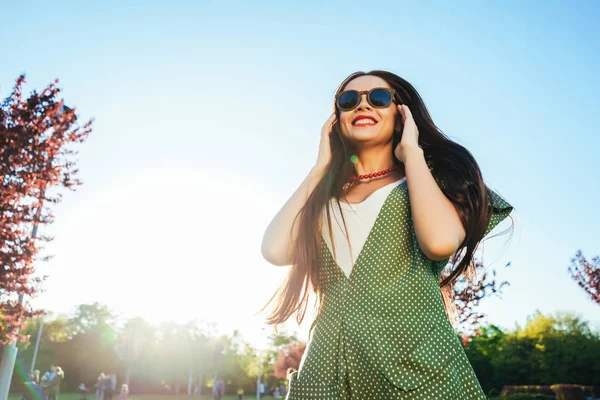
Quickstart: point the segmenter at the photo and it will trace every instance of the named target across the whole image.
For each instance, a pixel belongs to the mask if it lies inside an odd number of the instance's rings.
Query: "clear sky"
[[[60,1],[4,2],[0,7],[1,50],[0,57],[0,96],[6,97],[20,72],[27,73],[28,89],[41,89],[58,76],[67,104],[78,108],[81,120],[95,117],[95,130],[79,153],[81,176],[86,183],[74,193],[67,193],[49,232],[57,237],[47,250],[56,257],[38,270],[49,275],[45,292],[35,303],[53,311],[67,311],[79,303],[97,301],[111,305],[127,316],[140,315],[154,322],[198,318],[218,322],[225,330],[238,326],[247,337],[258,337],[261,319],[252,315],[269,297],[286,272],[261,260],[260,243],[267,224],[307,174],[316,159],[320,129],[331,110],[333,93],[341,80],[355,70],[389,69],[415,84],[439,128],[474,153],[487,181],[516,207],[517,230],[509,247],[485,254],[499,269],[499,278],[510,282],[501,299],[484,302],[489,321],[511,329],[534,312],[573,311],[600,327],[600,307],[592,303],[566,272],[570,259],[580,247],[589,258],[600,253],[600,185],[598,107],[600,100],[600,2],[592,1],[565,2],[532,0],[492,2],[321,2],[308,1],[284,6],[279,2],[108,1],[91,3]]]

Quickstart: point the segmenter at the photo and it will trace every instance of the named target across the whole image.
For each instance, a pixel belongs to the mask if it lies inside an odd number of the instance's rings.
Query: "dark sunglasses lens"
[[[392,101],[392,97],[390,92],[386,90],[382,89],[376,89],[370,92],[370,102],[373,107],[385,107],[389,106]]]
[[[359,101],[359,94],[355,91],[347,91],[342,94],[338,99],[338,107],[342,110],[350,110],[354,108],[358,105]]]

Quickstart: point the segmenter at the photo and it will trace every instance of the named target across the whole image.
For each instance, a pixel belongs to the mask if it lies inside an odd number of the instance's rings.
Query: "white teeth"
[[[365,124],[369,125],[373,125],[376,123],[373,120],[369,119],[360,119],[356,121],[355,120],[354,125],[362,124],[360,125],[365,125]]]

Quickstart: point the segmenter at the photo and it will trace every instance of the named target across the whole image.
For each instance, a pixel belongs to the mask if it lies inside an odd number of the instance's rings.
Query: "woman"
[[[44,396],[43,389],[40,385],[40,370],[36,370],[30,373],[30,379],[24,383],[25,387],[21,398],[24,400],[44,400]]]
[[[96,390],[95,393],[96,397],[96,400],[104,400],[104,394],[106,387],[106,377],[104,373],[100,373],[97,379],[97,381],[95,385]]]
[[[61,385],[64,379],[64,372],[60,366],[52,365],[50,369],[50,378],[45,389],[47,394],[47,400],[56,400],[59,398],[60,390]]]
[[[290,375],[288,400],[322,399],[486,399],[445,310],[452,307],[441,294],[472,264],[474,251],[485,235],[511,212],[512,207],[484,184],[480,170],[472,155],[463,147],[449,140],[434,124],[419,94],[407,81],[385,70],[353,74],[340,85],[335,98],[335,111],[323,127],[317,161],[308,176],[271,222],[265,233],[262,245],[263,257],[274,265],[292,265],[287,279],[271,301],[275,305],[267,322],[278,326],[294,315],[299,323],[304,317],[310,291],[317,293],[318,313],[311,327],[309,343],[299,370]],[[451,273],[441,280],[442,272],[453,254],[459,258]]]
[[[34,370],[31,379],[31,381],[37,384],[41,383],[40,382],[40,370]]]

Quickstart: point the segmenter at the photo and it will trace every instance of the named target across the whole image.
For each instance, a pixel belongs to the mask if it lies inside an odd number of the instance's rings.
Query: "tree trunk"
[[[8,344],[3,347],[2,357],[0,363],[0,398],[8,399],[9,389],[11,385],[12,378],[18,349],[14,340],[13,343]]]

